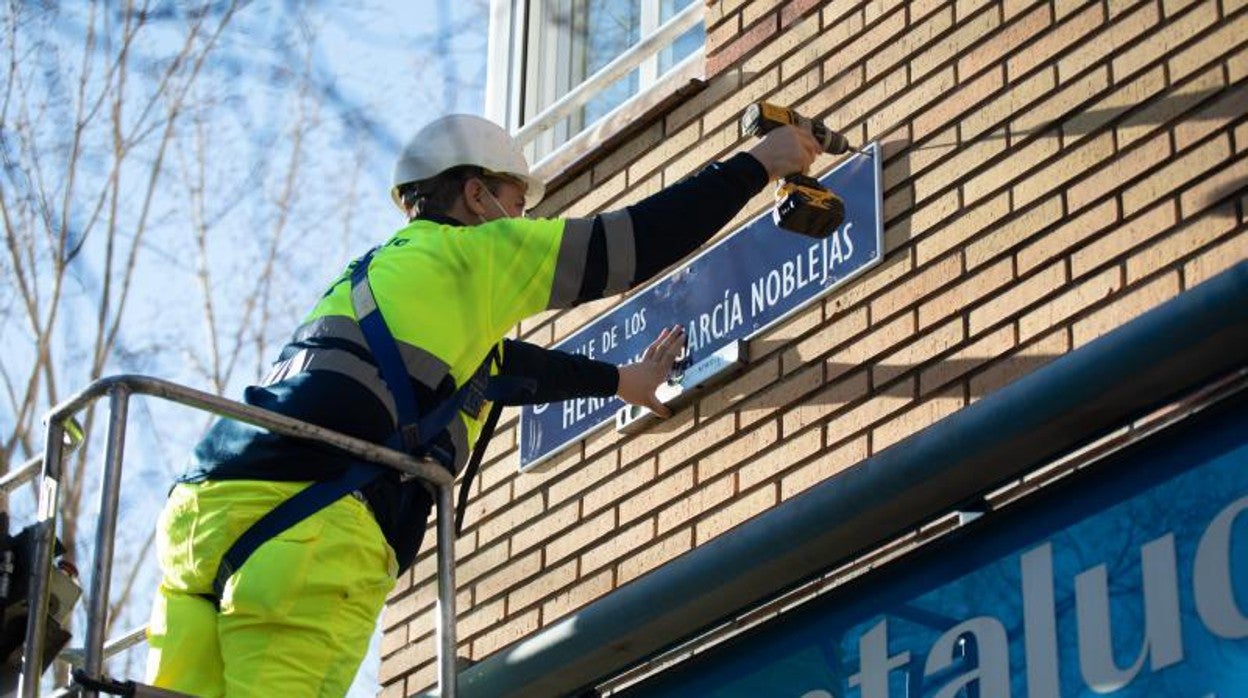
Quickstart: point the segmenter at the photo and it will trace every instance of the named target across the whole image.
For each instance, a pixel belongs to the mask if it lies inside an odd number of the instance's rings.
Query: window
[[[576,137],[662,85],[664,78],[687,71],[701,75],[702,50],[705,42],[702,16],[705,0],[492,0],[486,96],[486,114],[510,128],[525,145],[531,162],[541,162],[569,144]]]

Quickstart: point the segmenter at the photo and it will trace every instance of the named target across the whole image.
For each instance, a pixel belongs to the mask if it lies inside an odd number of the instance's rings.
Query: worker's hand
[[[805,173],[822,151],[820,144],[807,129],[789,125],[773,129],[751,147],[747,152],[756,158],[766,169],[770,180],[775,180],[792,174]]]
[[[664,418],[671,416],[671,411],[657,399],[656,391],[666,380],[685,343],[685,333],[683,327],[679,325],[670,328],[664,328],[657,338],[646,350],[640,362],[618,367],[619,383],[617,394],[622,400],[631,404],[645,407]]]

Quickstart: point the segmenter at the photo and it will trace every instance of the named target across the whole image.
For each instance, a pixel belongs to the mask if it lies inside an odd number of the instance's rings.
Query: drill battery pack
[[[791,175],[781,181],[776,191],[776,204],[773,210],[773,219],[777,226],[785,230],[820,239],[829,237],[844,220],[844,204],[841,198],[822,186],[816,179],[803,175]]]

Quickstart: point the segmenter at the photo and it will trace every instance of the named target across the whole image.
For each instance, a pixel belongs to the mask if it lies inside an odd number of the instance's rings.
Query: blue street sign
[[[834,234],[822,241],[779,229],[768,212],[714,244],[688,262],[558,343],[554,347],[620,365],[638,360],[662,328],[682,324],[688,332],[688,361],[694,364],[731,343],[757,335],[879,263],[883,255],[881,156],[878,142],[871,144],[820,179],[821,183],[840,196],[845,204],[845,218]],[[527,470],[603,425],[613,422],[622,402],[615,398],[588,398],[522,408],[520,419],[520,469]]]

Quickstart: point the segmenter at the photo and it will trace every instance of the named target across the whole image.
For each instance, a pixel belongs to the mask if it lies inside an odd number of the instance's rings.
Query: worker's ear
[[[481,179],[475,177],[471,177],[464,182],[462,190],[463,203],[467,211],[479,217],[484,218],[487,210],[486,185]]]

